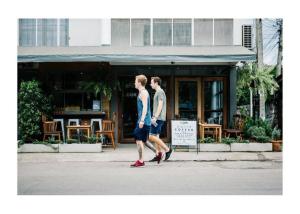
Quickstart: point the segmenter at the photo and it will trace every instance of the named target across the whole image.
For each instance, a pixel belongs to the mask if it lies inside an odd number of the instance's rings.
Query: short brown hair
[[[136,77],[137,81],[141,83],[142,86],[145,86],[147,82],[147,77],[144,75],[139,75],[137,76]]]
[[[158,85],[161,85],[161,81],[162,83],[161,78],[157,77],[151,77],[151,79],[155,82],[153,83],[158,83]]]

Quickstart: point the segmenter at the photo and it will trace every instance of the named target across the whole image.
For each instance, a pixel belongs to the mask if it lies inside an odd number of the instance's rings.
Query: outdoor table
[[[86,130],[87,132],[88,139],[90,137],[91,127],[91,125],[70,125],[72,126],[67,126],[67,139],[70,139],[70,131],[73,130],[79,130],[77,129],[82,130]]]
[[[214,129],[216,131],[218,138],[218,142],[221,142],[222,132],[222,125],[218,124],[211,124],[199,123],[200,127],[200,137],[202,141],[204,138],[204,130],[207,129]]]

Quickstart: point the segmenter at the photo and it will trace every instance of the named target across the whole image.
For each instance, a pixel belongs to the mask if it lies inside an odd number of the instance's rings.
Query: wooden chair
[[[224,129],[223,132],[225,137],[230,137],[231,135],[235,135],[235,137],[241,137],[242,139],[243,134],[244,122],[244,118],[243,120],[242,116],[238,115],[234,115],[234,125],[233,129]]]
[[[44,121],[43,124],[43,130],[44,134],[43,137],[43,141],[45,141],[46,137],[49,136],[53,137],[57,136],[59,141],[61,141],[60,134],[61,136],[61,132],[59,131],[57,131],[57,122],[55,121]]]
[[[103,120],[102,123],[102,130],[100,130],[96,131],[96,137],[98,138],[102,135],[106,135],[111,140],[113,148],[115,149],[114,134],[114,122],[111,120]]]

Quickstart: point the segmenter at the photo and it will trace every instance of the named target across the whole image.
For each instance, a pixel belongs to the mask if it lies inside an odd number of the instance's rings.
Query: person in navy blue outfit
[[[140,167],[145,165],[144,160],[143,154],[144,152],[144,145],[147,141],[149,136],[149,132],[151,124],[151,118],[150,101],[150,97],[148,92],[145,88],[147,81],[147,79],[145,75],[138,75],[135,79],[135,88],[139,90],[139,93],[137,97],[137,105],[138,117],[135,130],[134,131],[134,136],[137,146],[139,157],[139,158],[135,163],[130,166],[135,167]]]

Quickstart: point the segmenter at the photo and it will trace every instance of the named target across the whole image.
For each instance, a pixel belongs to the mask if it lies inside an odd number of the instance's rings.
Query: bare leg
[[[151,142],[147,140],[145,143],[146,148],[147,147],[155,153],[156,153],[156,149]]]
[[[154,135],[150,135],[149,138],[150,141],[153,142],[159,147],[163,149],[167,152],[169,151],[169,149],[167,145],[158,137]]]
[[[155,144],[155,152],[157,156],[160,151],[161,153],[161,148],[158,144],[154,142]],[[151,135],[156,136],[159,138],[159,134],[156,135],[152,134],[149,136],[149,141],[150,139],[150,137]]]
[[[140,162],[144,162],[143,157],[144,146],[142,141],[136,141],[137,145],[138,152],[139,156],[139,160]]]
[[[156,143],[155,142],[156,154],[157,156],[160,151],[161,153],[161,147]]]

